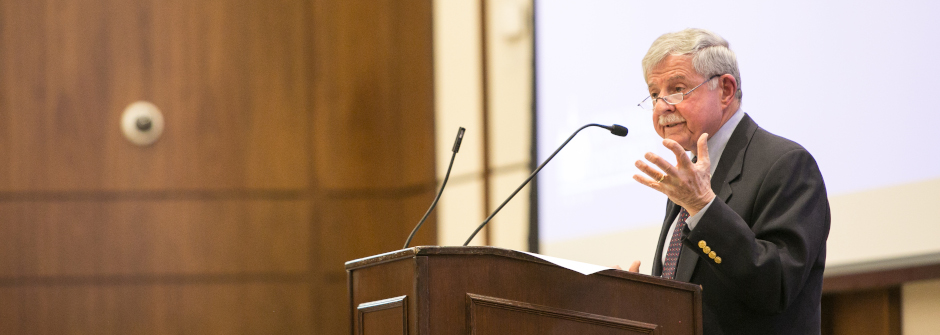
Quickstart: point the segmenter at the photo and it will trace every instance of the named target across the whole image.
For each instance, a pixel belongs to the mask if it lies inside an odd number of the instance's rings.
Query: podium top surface
[[[483,246],[418,246],[389,252],[349,261],[345,263],[345,269],[349,271],[403,259],[421,256],[443,256],[454,255],[477,256],[493,256],[510,258],[528,262],[539,263],[555,267],[559,266],[534,256],[519,251],[495,247]],[[621,270],[612,269],[598,272],[592,275],[599,275],[615,277],[692,291],[700,290],[698,285]]]
[[[494,247],[482,246],[416,246],[410,248],[398,250],[376,255],[349,261],[345,263],[345,268],[348,270],[386,262],[404,258],[408,258],[421,255],[493,255],[532,261],[536,260],[550,264],[537,258],[519,251]]]

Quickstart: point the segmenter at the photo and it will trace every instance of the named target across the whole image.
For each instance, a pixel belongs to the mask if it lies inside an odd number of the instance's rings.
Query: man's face
[[[697,141],[702,133],[714,134],[721,126],[723,117],[719,98],[720,89],[709,89],[710,84],[705,84],[684,97],[683,101],[675,105],[671,105],[659,100],[654,107],[653,122],[656,132],[663,138],[671,139],[679,143],[684,149],[695,151]],[[691,56],[675,56],[669,55],[660,64],[652,69],[647,79],[650,95],[655,98],[677,93],[685,93],[697,86],[707,79],[696,73],[693,67]]]

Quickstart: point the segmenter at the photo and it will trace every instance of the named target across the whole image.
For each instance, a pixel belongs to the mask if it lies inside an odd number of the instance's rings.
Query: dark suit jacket
[[[764,131],[746,114],[732,133],[710,182],[717,197],[692,232],[687,227],[682,235],[683,243],[675,279],[702,285],[704,334],[820,334],[820,303],[827,239],[830,226],[830,213],[824,181],[813,157],[800,144]],[[662,275],[662,248],[671,224],[681,209],[669,200],[653,267],[653,275]],[[711,258],[700,245],[705,245],[720,258],[720,263]]]

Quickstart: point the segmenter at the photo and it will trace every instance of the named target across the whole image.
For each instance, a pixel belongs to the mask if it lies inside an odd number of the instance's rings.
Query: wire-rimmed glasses
[[[711,77],[687,92],[683,93],[677,93],[669,95],[662,97],[658,97],[654,98],[651,96],[649,96],[639,103],[638,106],[644,109],[649,110],[653,110],[659,99],[665,102],[670,105],[675,105],[683,101],[684,97],[689,94],[691,94],[694,90],[715,78],[722,76],[719,74]]]

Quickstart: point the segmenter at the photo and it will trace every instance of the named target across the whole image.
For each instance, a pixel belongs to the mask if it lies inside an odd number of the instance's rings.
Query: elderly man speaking
[[[654,41],[642,63],[650,96],[639,104],[652,112],[653,125],[666,147],[675,154],[677,165],[650,152],[635,164],[645,175],[635,175],[634,180],[667,195],[669,199],[653,266],[653,275],[702,285],[704,334],[820,334],[820,304],[830,213],[824,181],[813,157],[799,144],[764,130],[740,108],[742,98],[741,79],[735,55],[722,37],[702,29],[688,29],[666,34]]]

